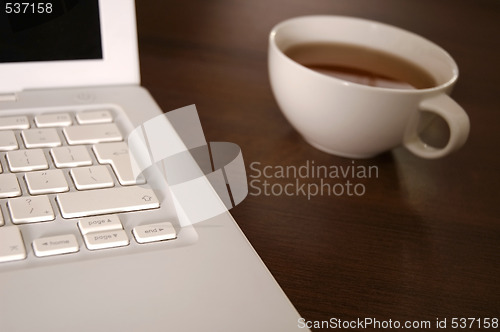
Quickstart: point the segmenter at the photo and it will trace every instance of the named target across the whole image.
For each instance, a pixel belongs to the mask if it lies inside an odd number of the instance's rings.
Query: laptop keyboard
[[[170,222],[136,225],[127,232],[122,225],[123,214],[135,211],[144,211],[160,208],[160,202],[154,191],[148,187],[144,177],[135,177],[132,171],[126,138],[115,121],[113,111],[104,109],[77,112],[47,113],[30,116],[14,116],[0,117],[0,152],[2,156],[0,164],[0,263],[22,260],[28,258],[31,249],[35,257],[43,257],[77,253],[83,250],[89,251],[129,246],[132,240],[139,244],[143,244],[176,239],[176,230]],[[23,235],[31,225],[49,224],[72,219],[76,226],[74,231],[55,232],[31,239],[28,243]]]

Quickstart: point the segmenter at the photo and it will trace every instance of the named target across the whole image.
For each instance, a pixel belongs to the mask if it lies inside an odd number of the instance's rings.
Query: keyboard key
[[[64,192],[69,190],[68,184],[62,171],[58,169],[53,170],[47,170],[34,172],[30,172],[25,174],[25,179],[28,189],[29,193],[33,195],[43,194]]]
[[[72,167],[87,166],[92,165],[92,160],[88,151],[85,146],[65,146],[63,147],[51,148],[50,152],[55,165],[59,168]]]
[[[170,222],[160,223],[154,224],[137,226],[133,228],[133,234],[135,238],[138,243],[145,243],[161,241],[174,239],[177,237],[176,232],[174,228]]]
[[[160,205],[156,196],[152,190],[136,186],[129,187],[109,188],[97,190],[62,193],[57,195],[56,200],[59,206],[61,213],[64,218],[76,218],[97,215],[149,209],[158,208]]]
[[[5,220],[4,222],[3,214],[0,208],[0,227],[5,225]]]
[[[0,174],[0,198],[6,198],[20,196],[21,194],[21,190],[19,184],[19,183],[15,174]]]
[[[26,252],[23,239],[20,231],[17,226],[8,226],[0,228],[0,262],[5,262],[26,259]]]
[[[104,164],[110,164],[118,179],[121,185],[128,185],[141,184],[145,183],[145,178],[141,175],[136,179],[133,174],[129,150],[127,144],[123,142],[116,143],[103,143],[94,145],[93,148],[94,152],[99,163]]]
[[[72,120],[70,115],[67,113],[54,113],[52,114],[44,114],[35,116],[34,120],[37,127],[57,127],[68,126],[72,124]]]
[[[75,235],[71,234],[67,234],[65,235],[55,236],[36,239],[32,244],[34,253],[37,257],[43,257],[63,254],[74,253],[79,251],[79,245]]]
[[[0,130],[9,129],[26,129],[30,128],[30,126],[29,121],[27,116],[11,116],[9,117],[0,117]]]
[[[79,124],[88,124],[105,123],[109,123],[113,121],[112,115],[110,111],[106,110],[95,110],[91,111],[85,111],[77,113],[76,118]]]
[[[29,148],[52,147],[59,146],[61,145],[61,141],[57,132],[55,128],[46,128],[42,129],[34,129],[22,130],[21,135],[26,147]]]
[[[71,169],[70,174],[73,179],[75,186],[78,190],[85,190],[102,188],[113,187],[114,185],[113,179],[108,170],[106,166],[93,166],[89,167],[83,167]]]
[[[0,131],[0,151],[6,151],[15,150],[19,148],[14,132],[10,130],[6,130],[4,131]]]
[[[10,199],[7,204],[10,212],[12,223],[19,224],[50,221],[55,219],[53,209],[47,196],[33,196],[31,197],[19,197]]]
[[[122,141],[123,138],[117,126],[113,122],[108,124],[82,125],[66,127],[62,130],[67,140],[69,145],[88,144],[93,144],[103,142],[109,142]]]
[[[89,217],[83,218],[78,221],[78,226],[83,236],[84,235],[89,233],[109,231],[112,230],[117,230],[124,229],[119,218],[117,215],[105,215],[103,216]]]
[[[125,231],[123,230],[114,230],[110,231],[95,233],[91,233],[84,235],[84,240],[86,245],[89,250],[94,250],[125,246],[129,245],[129,240]]]
[[[44,154],[43,150],[39,149],[33,149],[31,150],[22,150],[10,151],[6,153],[6,156],[9,167],[12,172],[23,172],[30,171],[48,169],[48,164]]]

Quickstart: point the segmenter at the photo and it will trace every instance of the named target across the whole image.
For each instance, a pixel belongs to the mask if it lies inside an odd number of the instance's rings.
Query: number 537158
[[[52,3],[48,2],[41,2],[43,3],[37,2],[38,3],[30,2],[5,2],[5,13],[8,14],[45,14],[43,13],[49,14],[53,12],[53,7]]]

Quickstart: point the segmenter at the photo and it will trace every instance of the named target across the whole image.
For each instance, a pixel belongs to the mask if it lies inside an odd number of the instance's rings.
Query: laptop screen
[[[44,61],[86,60],[103,59],[103,54],[101,37],[98,0],[76,0],[18,1],[0,0],[0,63],[17,62]]]

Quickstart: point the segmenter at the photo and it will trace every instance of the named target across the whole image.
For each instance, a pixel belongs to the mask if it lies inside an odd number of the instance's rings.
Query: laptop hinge
[[[9,101],[17,101],[17,94],[15,93],[11,93],[5,94],[0,93],[0,102]]]

